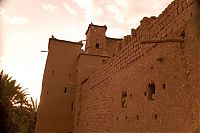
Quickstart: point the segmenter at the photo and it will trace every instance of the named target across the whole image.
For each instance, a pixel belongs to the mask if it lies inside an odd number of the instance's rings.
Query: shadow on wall
[[[196,18],[196,24],[197,28],[196,26],[197,30],[197,36],[199,40],[199,44],[200,42],[200,0],[197,0],[195,1],[197,5],[196,6],[197,17]],[[197,128],[194,132],[195,133],[200,133],[200,126],[198,127]],[[199,47],[200,47],[200,46],[199,45]]]
[[[197,25],[198,31],[197,29],[198,33],[197,33],[199,38],[200,34],[200,0],[199,0],[194,1],[197,3],[196,9],[197,15],[196,19]]]

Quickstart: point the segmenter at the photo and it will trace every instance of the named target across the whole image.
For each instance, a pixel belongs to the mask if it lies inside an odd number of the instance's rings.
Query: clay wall
[[[80,54],[78,58],[77,73],[78,74],[77,77],[77,84],[80,84],[87,78],[92,74],[105,65],[106,65],[110,58],[109,56],[102,56],[96,55],[84,54]]]
[[[74,126],[73,124],[74,120],[74,101],[76,78],[77,80],[76,70],[78,55],[80,52],[82,45],[77,43],[70,42],[54,39],[49,39],[49,45],[48,54],[43,78],[42,89],[39,108],[38,113],[35,133],[48,133],[73,132]]]
[[[141,21],[141,25],[134,31],[131,42],[120,51],[108,62],[106,66],[99,70],[94,74],[90,76],[88,80],[82,84],[80,96],[79,100],[80,104],[80,109],[78,109],[76,132],[167,132],[192,132],[199,126],[198,115],[199,106],[197,105],[199,97],[198,82],[198,44],[194,33],[195,30],[193,20],[195,17],[195,13],[193,0],[175,0],[165,9],[159,17],[145,23],[145,20]],[[153,43],[141,44],[142,41],[156,39],[185,39],[184,43],[178,42],[168,42],[167,40],[163,43]],[[153,92],[148,89],[153,87],[154,83],[154,94],[149,95]],[[150,83],[151,87],[148,86]]]
[[[124,40],[123,39],[119,39],[111,38],[107,37],[106,40],[106,51],[110,57],[112,57],[119,52],[122,48],[122,47]]]
[[[86,36],[86,53],[89,54],[104,55],[106,54],[105,49],[106,51],[106,36],[105,38],[106,27],[104,26],[98,26],[90,24],[86,33],[87,33]],[[96,46],[98,43],[98,47]]]

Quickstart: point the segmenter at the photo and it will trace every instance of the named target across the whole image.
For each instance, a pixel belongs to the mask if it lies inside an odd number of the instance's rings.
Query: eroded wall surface
[[[146,132],[177,132],[197,132],[199,125],[199,95],[198,72],[199,74],[198,39],[196,33],[195,21],[196,14],[194,0],[175,0],[165,9],[159,17],[146,22],[141,20],[141,24],[134,32],[131,42],[127,45],[112,58],[105,67],[99,70],[94,74],[90,76],[88,80],[82,84],[80,98],[79,97],[80,108],[78,111],[78,120],[76,124],[76,132]]]

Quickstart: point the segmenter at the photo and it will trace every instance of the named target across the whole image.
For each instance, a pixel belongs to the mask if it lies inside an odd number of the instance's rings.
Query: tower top
[[[85,34],[86,36],[88,32],[91,28],[95,27],[104,28],[106,32],[107,28],[107,26],[105,25],[103,26],[95,25],[92,23],[90,24],[89,24],[88,28]]]

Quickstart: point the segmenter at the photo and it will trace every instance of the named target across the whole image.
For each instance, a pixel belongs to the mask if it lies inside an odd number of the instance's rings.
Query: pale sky
[[[120,38],[131,33],[131,28],[135,28],[140,24],[140,20],[144,17],[157,16],[174,0],[4,0],[4,3],[0,5],[0,38],[0,69],[2,69],[20,83],[23,88],[28,88],[28,93],[30,93],[33,98],[37,98],[39,101],[41,90],[44,68],[45,66],[47,53],[41,53],[40,50],[48,50],[48,39],[53,35],[58,39],[73,41],[85,40],[85,32],[88,26],[91,22],[98,25],[107,25],[107,30],[106,35],[110,37]]]

